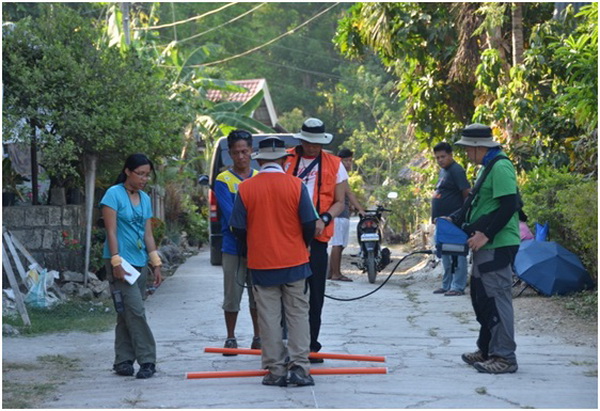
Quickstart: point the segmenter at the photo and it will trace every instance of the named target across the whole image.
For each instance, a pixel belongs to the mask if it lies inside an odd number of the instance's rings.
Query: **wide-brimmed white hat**
[[[330,143],[333,139],[333,135],[325,132],[325,127],[322,121],[316,118],[308,118],[302,125],[300,133],[294,134],[294,137],[306,141],[310,143],[326,145]]]
[[[284,141],[274,135],[273,137],[269,137],[262,140],[258,143],[258,149],[256,152],[252,153],[251,158],[257,160],[274,160],[293,155],[287,152]]]
[[[454,144],[459,145],[477,147],[485,147],[492,148],[500,146],[501,144],[493,139],[492,129],[488,126],[478,123],[474,123],[462,130],[461,139]]]

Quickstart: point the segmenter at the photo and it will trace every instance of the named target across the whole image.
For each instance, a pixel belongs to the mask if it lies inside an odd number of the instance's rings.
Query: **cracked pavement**
[[[369,297],[351,302],[342,302],[326,299],[320,340],[326,352],[386,356],[386,363],[327,360],[322,364],[314,364],[313,368],[348,367],[388,367],[387,375],[343,375],[315,376],[315,387],[270,387],[261,385],[261,377],[187,380],[185,372],[244,370],[260,370],[260,357],[247,355],[228,357],[203,352],[205,347],[222,347],[225,339],[225,328],[222,310],[222,268],[210,266],[207,250],[188,259],[146,302],[147,314],[157,342],[158,359],[156,376],[148,380],[116,376],[111,371],[113,355],[113,331],[98,334],[68,333],[31,338],[13,337],[3,339],[3,359],[18,362],[57,352],[80,361],[81,369],[74,378],[61,385],[53,398],[41,405],[46,408],[598,408],[597,345],[573,345],[560,338],[542,334],[530,336],[517,335],[519,372],[507,375],[486,375],[463,363],[460,357],[463,352],[474,350],[478,327],[474,317],[468,296],[448,297],[431,294],[438,281],[440,270],[417,269],[394,275],[382,289]],[[328,281],[326,293],[343,298],[354,297],[371,291],[385,279],[399,257],[393,254],[394,261],[377,279],[376,284],[369,284],[365,274],[352,274],[353,282]],[[245,295],[236,331],[239,347],[249,347],[253,335]]]

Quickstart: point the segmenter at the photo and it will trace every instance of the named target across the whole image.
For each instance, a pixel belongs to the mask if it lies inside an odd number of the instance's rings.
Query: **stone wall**
[[[83,272],[85,260],[85,210],[84,205],[73,205],[57,206],[41,205],[39,206],[17,206],[3,207],[2,213],[3,219],[2,225],[13,234],[24,246],[41,266],[50,270],[56,270],[60,272],[68,270]],[[29,265],[26,260],[22,258],[25,268]],[[63,233],[67,233],[68,237],[64,237]]]

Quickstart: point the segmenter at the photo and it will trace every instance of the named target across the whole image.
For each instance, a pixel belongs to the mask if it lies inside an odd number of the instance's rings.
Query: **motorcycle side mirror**
[[[398,197],[398,193],[394,191],[387,193],[387,198],[390,199],[397,199]]]
[[[198,183],[205,186],[209,184],[209,177],[206,175],[200,175],[198,179]]]

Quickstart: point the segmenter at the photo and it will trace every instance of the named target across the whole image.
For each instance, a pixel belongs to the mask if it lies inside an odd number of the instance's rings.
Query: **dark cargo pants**
[[[122,294],[125,307],[124,313],[117,313],[117,323],[115,329],[115,365],[128,360],[134,362],[137,360],[138,364],[151,363],[156,363],[156,344],[151,330],[147,322],[145,314],[144,301],[146,297],[146,283],[149,270],[147,266],[143,267],[135,267],[140,271],[141,275],[133,285],[121,280],[114,281],[112,274],[112,268],[109,259],[106,264],[107,278],[111,285],[111,290],[120,290]]]
[[[510,263],[501,268],[481,273],[480,265],[492,261],[496,250],[480,250],[473,253],[473,259],[470,289],[471,298],[476,317],[481,326],[477,343],[478,348],[485,354],[489,356],[498,356],[516,363],[516,344],[514,338],[514,314],[512,302],[512,271]]]

